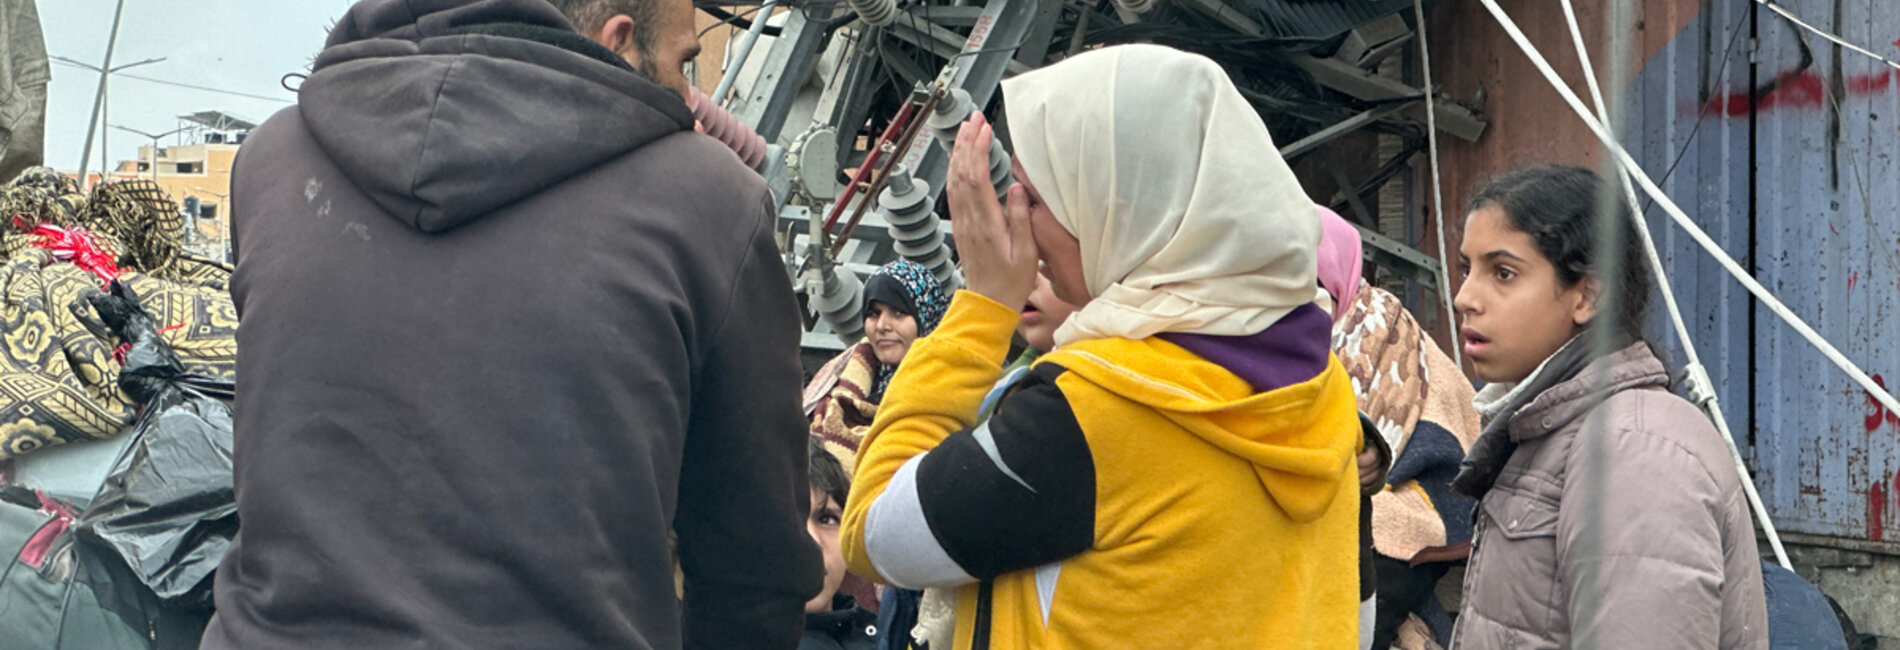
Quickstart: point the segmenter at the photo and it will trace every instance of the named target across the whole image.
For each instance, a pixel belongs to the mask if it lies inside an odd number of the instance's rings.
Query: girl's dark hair
[[[1466,212],[1494,205],[1501,209],[1515,227],[1533,238],[1542,254],[1552,263],[1564,288],[1572,287],[1586,276],[1597,277],[1602,292],[1618,292],[1617,325],[1630,335],[1642,340],[1650,293],[1651,271],[1630,218],[1628,207],[1616,193],[1610,216],[1622,224],[1620,241],[1616,251],[1620,261],[1617,278],[1603,278],[1599,273],[1598,229],[1600,215],[1599,202],[1604,196],[1604,182],[1593,172],[1582,167],[1547,165],[1514,170],[1497,177],[1486,184],[1472,197]]]
[[[811,487],[836,500],[841,508],[847,500],[850,486],[850,481],[839,459],[826,450],[818,436],[812,435],[808,437],[808,480]]]

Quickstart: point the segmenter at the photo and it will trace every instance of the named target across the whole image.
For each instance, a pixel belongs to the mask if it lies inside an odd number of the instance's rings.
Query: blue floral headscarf
[[[913,316],[918,322],[918,337],[927,336],[939,325],[949,304],[949,299],[938,280],[927,269],[911,261],[901,260],[884,265],[872,273],[865,286],[866,316],[872,302],[882,302],[902,313]]]
[[[873,272],[865,284],[864,299],[867,317],[872,302],[881,302],[900,312],[911,316],[917,320],[919,337],[927,336],[940,324],[949,304],[949,298],[939,281],[927,269],[911,261],[901,260],[884,265]],[[893,365],[879,364],[871,397],[872,401],[880,401],[885,388],[897,367]]]

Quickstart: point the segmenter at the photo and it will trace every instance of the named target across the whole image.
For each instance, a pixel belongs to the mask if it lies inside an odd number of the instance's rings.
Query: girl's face
[[[1488,205],[1468,214],[1459,259],[1463,279],[1453,306],[1465,321],[1461,331],[1464,354],[1471,359],[1479,379],[1489,382],[1508,383],[1521,381],[1579,332],[1595,315],[1595,279],[1586,277],[1569,287],[1564,287],[1554,266],[1542,253],[1530,235],[1516,228],[1499,206]]]
[[[1022,316],[1018,329],[1030,346],[1039,351],[1049,351],[1055,349],[1054,334],[1078,308],[1057,297],[1046,273],[1039,271],[1036,284],[1021,312]]]
[[[871,341],[875,355],[879,362],[887,366],[895,366],[901,363],[912,344],[918,337],[919,329],[917,320],[912,316],[901,312],[885,303],[873,301],[866,315],[865,326],[867,338]]]

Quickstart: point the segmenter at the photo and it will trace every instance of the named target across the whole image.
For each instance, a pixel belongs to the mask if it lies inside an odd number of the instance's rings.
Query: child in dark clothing
[[[876,646],[878,631],[875,624],[877,615],[858,606],[856,597],[837,592],[846,572],[838,537],[843,505],[849,493],[849,480],[839,460],[823,448],[820,438],[813,435],[810,439],[808,468],[811,507],[807,521],[808,532],[821,548],[827,575],[821,592],[805,605],[806,629],[798,650],[870,650]]]

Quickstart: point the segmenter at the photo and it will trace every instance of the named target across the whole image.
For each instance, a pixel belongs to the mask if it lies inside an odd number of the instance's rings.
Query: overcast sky
[[[109,122],[154,134],[178,128],[177,115],[217,109],[258,123],[294,101],[294,95],[283,88],[279,80],[287,73],[303,72],[321,47],[329,26],[353,3],[348,0],[126,0],[113,66],[164,56],[165,61],[125,70],[109,82]],[[77,170],[98,80],[96,72],[54,61],[48,95],[45,153],[49,165],[65,170]],[[104,56],[117,0],[37,0],[48,53],[99,66]],[[112,128],[107,140],[111,160],[131,159],[149,139]],[[130,75],[275,99],[261,99],[167,85],[126,77]],[[100,169],[97,138],[91,168]]]

